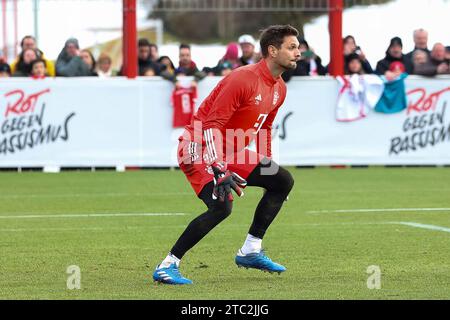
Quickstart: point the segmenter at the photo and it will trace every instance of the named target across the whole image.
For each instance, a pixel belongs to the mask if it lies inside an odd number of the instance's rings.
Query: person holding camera
[[[348,61],[351,56],[352,58],[354,54],[358,55],[359,60],[361,63],[363,71],[366,74],[373,74],[374,72],[371,66],[364,53],[359,46],[356,45],[355,39],[353,36],[349,35],[343,39],[344,55],[344,59],[346,63]]]

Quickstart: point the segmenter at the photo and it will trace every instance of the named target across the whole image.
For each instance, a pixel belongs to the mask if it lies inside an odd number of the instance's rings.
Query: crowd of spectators
[[[385,57],[377,62],[374,69],[352,35],[346,36],[343,40],[344,73],[349,75],[356,74],[376,74],[384,76],[389,80],[394,78],[400,70],[409,74],[427,76],[450,74],[450,47],[436,42],[430,50],[428,46],[428,32],[423,29],[418,29],[413,32],[414,50],[404,54],[402,38],[396,37],[392,38],[387,48]],[[31,77],[37,79],[56,76],[67,77],[91,76],[104,78],[123,75],[122,67],[117,71],[112,69],[112,58],[106,53],[101,53],[96,60],[91,51],[87,50],[81,50],[77,39],[73,38],[67,39],[55,62],[47,59],[44,54],[37,46],[35,38],[31,36],[25,36],[20,43],[21,52],[10,65],[4,59],[0,58],[0,77]],[[262,57],[257,50],[257,43],[251,35],[246,34],[239,37],[237,42],[229,43],[223,56],[218,60],[217,65],[204,68],[200,70],[192,59],[191,48],[189,44],[180,44],[179,49],[179,57],[178,66],[167,56],[159,56],[158,47],[142,37],[138,42],[138,76],[161,76],[177,85],[181,76],[194,76],[193,85],[207,76],[225,76],[235,69],[245,65],[258,62]],[[283,75],[284,80],[288,81],[292,76],[315,76],[328,74],[328,66],[324,66],[321,59],[303,38],[299,38],[301,57],[296,69],[287,71]]]
[[[396,37],[391,39],[386,51],[385,57],[377,62],[374,71],[360,47],[356,45],[355,40],[352,36],[347,36],[344,41],[345,74],[373,74],[384,75],[388,80],[394,78],[397,73],[392,71],[396,66],[401,68],[408,74],[424,76],[433,76],[437,75],[450,74],[450,46],[445,47],[442,43],[435,43],[430,51],[428,47],[428,32],[423,29],[416,29],[413,34],[413,38],[415,46],[413,50],[404,54],[402,38]]]

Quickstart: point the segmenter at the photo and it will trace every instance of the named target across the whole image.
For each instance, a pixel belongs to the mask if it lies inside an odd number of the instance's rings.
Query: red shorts
[[[181,140],[179,143],[177,155],[180,168],[183,171],[191,185],[197,195],[201,192],[204,186],[213,181],[213,174],[211,169],[202,159],[203,150],[201,150],[201,145],[195,143],[188,140]],[[244,148],[242,151],[234,154],[226,159],[229,170],[234,172],[246,180],[250,174],[265,156]]]

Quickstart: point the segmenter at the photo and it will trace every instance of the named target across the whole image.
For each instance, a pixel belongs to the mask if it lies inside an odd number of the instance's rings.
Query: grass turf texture
[[[272,260],[286,265],[288,271],[281,275],[271,275],[255,270],[238,269],[234,263],[235,254],[245,238],[257,203],[262,194],[259,188],[247,188],[244,199],[236,199],[232,215],[209,234],[185,256],[181,266],[182,274],[194,281],[194,286],[167,286],[154,284],[150,278],[154,268],[166,254],[190,220],[205,209],[203,204],[195,197],[182,172],[162,170],[119,173],[113,172],[71,172],[56,174],[30,173],[0,173],[0,299],[450,299],[450,233],[411,227],[390,222],[413,222],[450,228],[450,211],[335,213],[310,213],[319,210],[374,208],[450,208],[450,168],[391,169],[387,168],[352,169],[341,170],[322,168],[310,170],[290,169],[296,182],[290,198],[269,230],[263,244]],[[8,216],[103,213],[153,213],[187,213],[182,216],[145,216],[29,218],[4,218]],[[77,264],[81,270],[81,290],[67,290],[66,267]],[[370,264],[381,267],[381,290],[367,289],[367,268]]]

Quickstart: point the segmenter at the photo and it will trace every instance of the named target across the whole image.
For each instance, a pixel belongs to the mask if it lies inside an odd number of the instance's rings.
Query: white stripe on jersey
[[[204,137],[208,153],[208,155],[210,159],[210,161],[215,161],[213,160],[217,159],[217,156],[213,140],[212,129],[208,129],[204,131]]]

